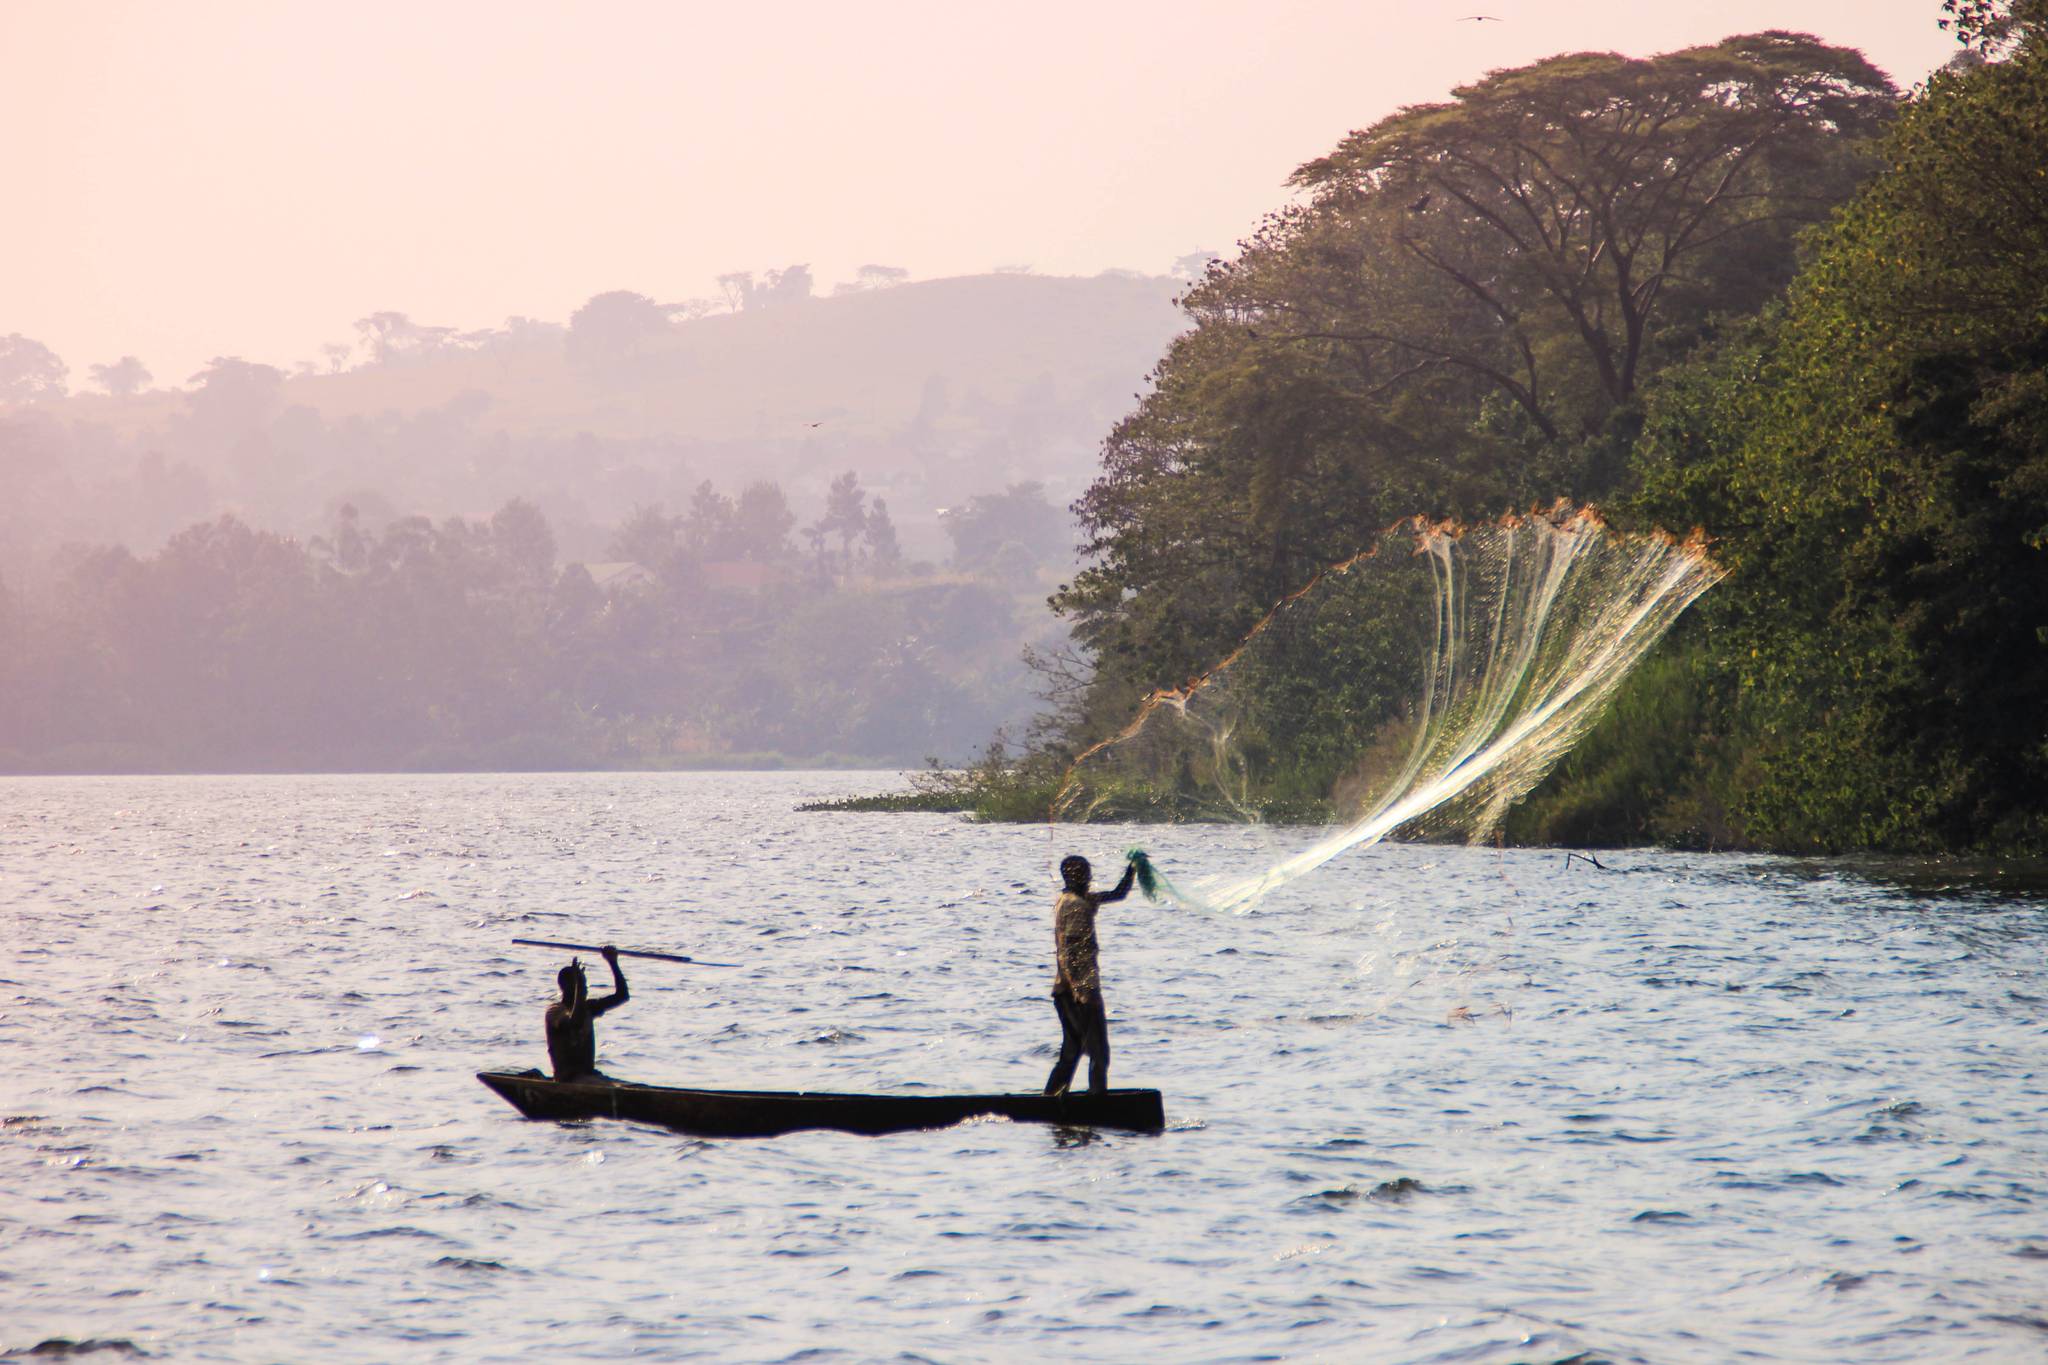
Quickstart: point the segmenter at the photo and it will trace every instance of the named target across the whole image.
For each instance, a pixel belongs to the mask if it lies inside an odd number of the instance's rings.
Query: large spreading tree
[[[1867,168],[1868,147],[1897,101],[1889,80],[1855,51],[1775,31],[1645,59],[1584,52],[1490,75],[1441,103],[1401,109],[1296,171],[1301,200],[1270,217],[1232,260],[1215,262],[1182,302],[1195,326],[1172,346],[1139,406],[1107,439],[1102,473],[1077,506],[1094,564],[1055,598],[1100,666],[1097,712],[1106,721],[1149,687],[1180,682],[1214,660],[1266,605],[1404,514],[1477,515],[1541,497],[1598,495],[1618,478],[1646,377],[1690,351],[1713,315],[1751,313],[1784,288],[1796,269],[1795,235],[1843,202]]]

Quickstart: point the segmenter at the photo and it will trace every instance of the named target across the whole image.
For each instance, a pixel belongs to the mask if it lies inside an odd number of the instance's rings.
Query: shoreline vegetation
[[[1098,478],[1076,504],[1088,562],[1051,600],[1075,634],[1070,653],[1040,673],[1049,705],[1018,753],[914,786],[903,807],[1042,819],[1072,757],[1123,728],[1154,687],[1204,674],[1272,607],[1403,516],[1474,522],[1564,498],[1625,531],[1699,529],[1727,574],[1620,687],[1601,721],[1507,817],[1511,843],[1835,852],[2048,854],[2048,270],[2048,2],[1950,0],[1929,12],[1960,40],[1954,60],[1906,93],[1856,52],[1791,32],[1758,33],[1645,59],[1582,52],[1499,72],[1353,133],[1292,177],[1298,195],[1179,300],[1188,320],[1132,412],[1108,434]],[[1252,819],[1290,798],[1337,791],[1356,751],[1334,741],[1349,717],[1399,705],[1396,685],[1361,686],[1335,636],[1266,682],[1283,707],[1334,714],[1337,728],[1266,754],[1241,808]]]
[[[909,774],[906,790],[804,803],[797,809],[808,812],[870,813],[964,813],[980,823],[1041,823],[1048,819],[1062,779],[1048,753],[1014,756],[999,735],[972,764],[951,767],[932,759],[924,769]]]

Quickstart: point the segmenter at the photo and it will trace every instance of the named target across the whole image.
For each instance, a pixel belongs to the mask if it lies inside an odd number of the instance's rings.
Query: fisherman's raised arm
[[[1136,872],[1135,861],[1127,862],[1123,876],[1112,890],[1096,895],[1094,899],[1098,905],[1123,900],[1132,888]]]
[[[617,949],[607,944],[601,951],[612,973],[615,989],[613,994],[589,1001],[587,1006],[590,1016],[595,1017],[629,1001],[629,990],[618,961]]]

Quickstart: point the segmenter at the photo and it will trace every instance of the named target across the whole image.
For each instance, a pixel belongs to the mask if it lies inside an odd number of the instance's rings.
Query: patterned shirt
[[[1054,918],[1055,954],[1055,990],[1065,989],[1080,1003],[1092,1001],[1100,990],[1095,926],[1097,907],[1097,897],[1068,890],[1062,892],[1056,903]]]

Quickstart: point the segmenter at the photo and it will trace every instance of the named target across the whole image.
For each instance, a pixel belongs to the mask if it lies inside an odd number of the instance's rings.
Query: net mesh
[[[1331,568],[1275,608],[1221,664],[1186,687],[1153,694],[1127,728],[1080,755],[1052,805],[1054,821],[1145,820],[1262,822],[1332,826],[1326,836],[1257,873],[1182,889],[1154,872],[1163,893],[1183,903],[1239,912],[1347,850],[1388,837],[1488,840],[1507,814],[1592,725],[1620,681],[1697,597],[1722,576],[1700,539],[1613,531],[1593,510],[1560,506],[1471,527],[1410,520],[1387,530],[1368,551]]]

